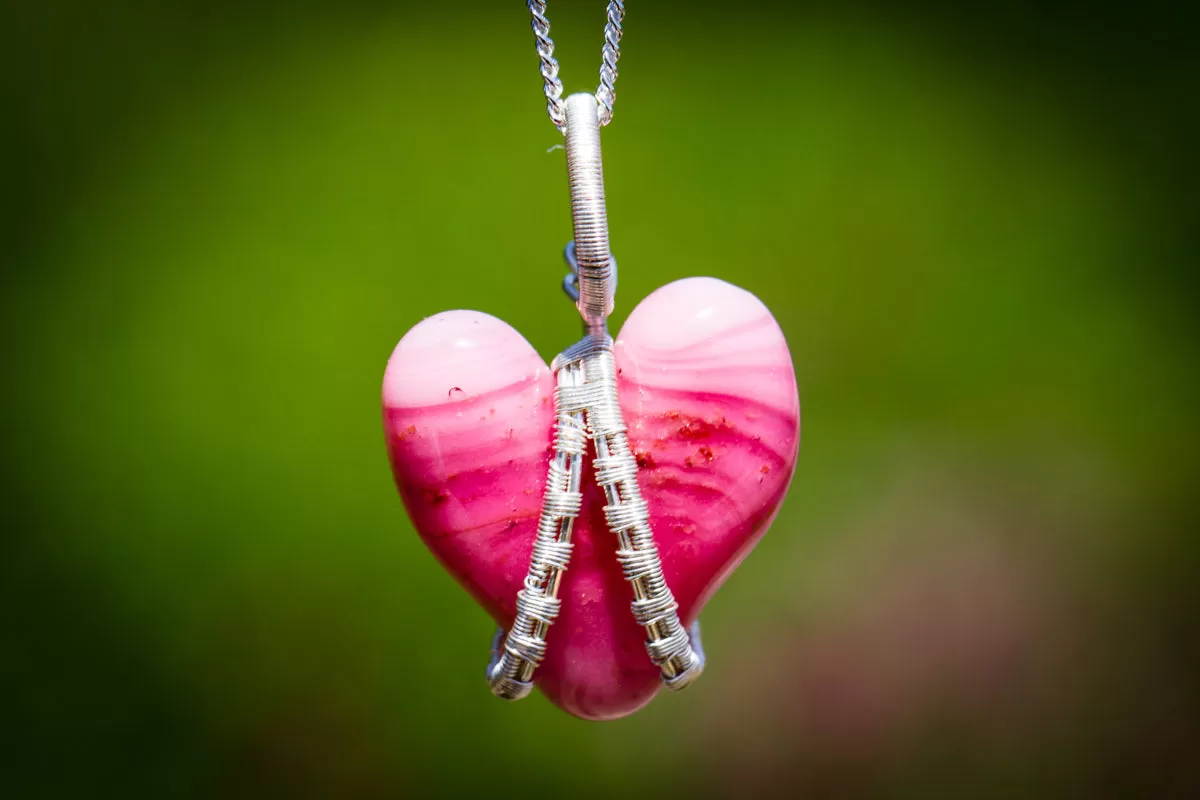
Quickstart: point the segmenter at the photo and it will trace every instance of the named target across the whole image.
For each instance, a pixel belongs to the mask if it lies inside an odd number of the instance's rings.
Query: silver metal
[[[578,269],[574,241],[569,241],[564,249],[564,258],[570,271],[563,279],[563,290],[573,302],[578,302],[579,298]],[[615,258],[610,256],[610,260],[612,275],[612,286],[615,293],[618,283],[618,267]]]
[[[527,4],[532,17],[532,26],[535,38],[535,46],[539,57],[541,74],[543,79],[548,115],[560,132],[565,132],[566,121],[562,100],[563,85],[558,76],[559,66],[553,55],[554,44],[549,35],[551,25],[545,15],[546,3],[535,0],[528,0]]]
[[[618,75],[617,64],[620,54],[619,43],[623,33],[622,24],[624,13],[624,3],[617,0],[608,3],[605,33],[605,43],[602,49],[602,64],[600,70],[600,84],[595,95],[600,108],[599,124],[604,127],[611,122],[615,100],[615,83]]]
[[[702,673],[706,663],[706,655],[702,643],[700,622],[697,618],[691,625],[688,632],[692,647],[695,654],[699,661],[699,672]]]
[[[550,37],[550,24],[546,14],[546,0],[526,0],[531,15],[536,49],[539,59],[549,117],[559,131],[565,133],[567,127],[565,110],[562,98],[563,85],[559,75],[559,65],[553,54],[555,45]],[[619,44],[623,33],[622,24],[625,11],[623,0],[610,0],[607,5],[605,35],[600,72],[600,81],[595,97],[600,106],[599,123],[603,127],[611,122],[615,100],[615,84],[617,77],[617,64],[620,54]]]
[[[499,633],[493,644],[493,657],[486,674],[492,692],[503,699],[515,700],[527,696],[533,688],[533,673],[545,654],[547,632],[559,614],[560,602],[557,597],[562,575],[570,561],[572,527],[581,507],[582,460],[586,448],[584,368],[581,363],[567,363],[556,369],[554,458],[550,462],[543,502],[529,568],[523,587],[518,593],[516,619],[500,647]]]
[[[596,333],[603,331],[607,318],[613,310],[615,286],[609,242],[598,118],[598,103],[592,95],[580,93],[569,96],[565,104],[567,125],[565,146],[574,230],[574,252],[577,268],[578,299],[577,305],[589,332]]]
[[[574,233],[564,253],[570,272],[562,283],[584,320],[585,337],[555,358],[552,368],[556,377],[554,443],[536,536],[523,588],[517,594],[517,611],[510,631],[497,630],[486,675],[493,694],[509,700],[522,699],[532,691],[534,673],[546,654],[546,638],[560,611],[559,588],[570,559],[572,529],[582,507],[581,480],[587,439],[593,442],[595,483],[605,492],[605,522],[617,541],[617,557],[634,596],[631,607],[634,618],[646,630],[646,650],[668,688],[678,690],[692,684],[706,666],[698,621],[685,630],[678,614],[678,605],[668,585],[650,525],[649,510],[637,484],[638,465],[630,447],[619,401],[612,339],[606,330],[617,283],[616,264],[610,253],[599,128],[611,120],[624,3],[609,2],[600,90],[595,94],[572,94],[564,102],[543,2],[529,1],[550,117],[564,134]]]
[[[678,615],[678,606],[667,584],[649,521],[649,512],[637,482],[638,465],[629,445],[619,403],[611,337],[591,334],[561,355],[560,359],[580,359],[584,366],[586,384],[590,389],[590,401],[585,413],[589,437],[593,443],[595,454],[592,462],[596,483],[604,490],[607,502],[604,511],[608,526],[618,542],[617,558],[633,591],[632,613],[647,632],[646,647],[651,661],[660,668],[664,684],[675,691],[685,688],[697,679],[704,668],[704,659],[693,647]]]
[[[518,700],[532,692],[534,672],[546,653],[546,634],[559,612],[558,588],[570,559],[572,527],[581,509],[582,460],[587,438],[593,440],[595,481],[605,492],[604,514],[610,531],[618,541],[617,558],[633,591],[632,614],[647,633],[646,649],[652,662],[659,668],[666,688],[683,690],[700,676],[706,663],[696,622],[688,632],[678,616],[678,606],[667,584],[649,521],[649,512],[637,482],[638,466],[630,448],[619,403],[612,338],[604,331],[589,334],[555,358],[552,367],[556,375],[554,457],[551,462],[529,570],[517,598],[517,615],[507,635],[497,631],[486,676],[493,693],[505,699]]]

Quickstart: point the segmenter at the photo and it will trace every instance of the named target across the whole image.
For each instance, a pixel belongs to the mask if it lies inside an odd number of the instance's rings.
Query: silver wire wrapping
[[[505,699],[520,699],[531,693],[533,673],[545,654],[547,632],[559,614],[560,602],[557,597],[562,575],[570,560],[572,527],[581,507],[582,462],[586,447],[586,432],[584,416],[584,370],[582,364],[572,363],[556,370],[554,456],[550,463],[529,570],[517,598],[517,615],[502,647],[498,647],[499,637],[493,644],[493,657],[487,669],[488,682],[494,694]]]
[[[555,360],[569,363],[577,359],[583,362],[589,401],[585,411],[588,433],[596,452],[592,464],[596,483],[605,491],[606,503],[604,511],[609,530],[615,535],[618,545],[617,556],[634,596],[631,607],[635,619],[647,632],[646,649],[651,660],[661,671],[664,684],[671,689],[683,689],[697,679],[705,666],[701,652],[694,648],[678,615],[678,606],[666,582],[659,553],[650,527],[648,506],[642,497],[637,481],[638,466],[629,445],[619,402],[611,336],[590,334]]]
[[[579,296],[577,306],[590,333],[600,333],[613,309],[615,292],[609,242],[598,119],[598,105],[594,96],[582,93],[569,96],[565,104],[567,127],[565,144],[574,231],[574,255],[577,265]]]
[[[520,699],[532,691],[532,675],[546,653],[546,634],[559,613],[558,587],[569,562],[571,530],[581,507],[580,482],[586,438],[593,440],[595,481],[605,492],[605,521],[618,542],[617,557],[634,596],[631,608],[635,619],[647,632],[646,650],[668,688],[678,690],[690,685],[702,673],[705,663],[697,622],[689,635],[678,617],[678,606],[667,584],[649,521],[649,512],[637,482],[638,465],[630,449],[619,402],[612,340],[605,325],[613,306],[616,276],[609,246],[599,136],[598,100],[590,94],[574,94],[565,103],[567,159],[575,237],[566,255],[573,274],[563,284],[576,301],[587,332],[583,339],[559,355],[551,366],[556,376],[554,449],[529,571],[517,599],[517,615],[506,637],[498,630],[487,673],[492,692],[505,699]]]
[[[564,291],[571,300],[577,304],[580,298],[578,278],[578,264],[575,253],[575,243],[571,240],[564,249],[564,258],[570,271],[564,278],[562,285]],[[618,285],[618,267],[615,258],[610,256],[610,264],[612,280],[612,286],[614,293]]]

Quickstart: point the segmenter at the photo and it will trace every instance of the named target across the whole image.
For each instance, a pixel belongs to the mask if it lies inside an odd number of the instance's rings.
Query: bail
[[[565,143],[574,232],[574,255],[578,268],[578,290],[577,307],[589,332],[598,333],[603,331],[614,306],[615,272],[610,250],[599,132],[598,102],[594,94],[578,93],[568,97],[565,102],[566,133]]]

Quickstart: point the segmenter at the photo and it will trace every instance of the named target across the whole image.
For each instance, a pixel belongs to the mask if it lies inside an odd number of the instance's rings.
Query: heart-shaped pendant
[[[782,332],[765,306],[750,293],[713,278],[690,278],[659,288],[631,313],[614,346],[619,398],[664,573],[684,625],[691,625],[706,602],[763,535],[777,511],[793,475],[799,440],[799,404],[791,359]],[[511,626],[530,562],[552,448],[554,376],[521,334],[496,318],[476,312],[454,311],[425,319],[401,339],[389,362],[383,385],[384,423],[393,475],[415,528],[435,556],[504,629]],[[659,671],[646,655],[646,633],[630,614],[631,587],[622,574],[604,512],[605,496],[586,468],[571,560],[560,585],[561,610],[549,633],[535,682],[551,701],[568,712],[587,719],[612,719],[632,713],[649,701],[660,687]]]

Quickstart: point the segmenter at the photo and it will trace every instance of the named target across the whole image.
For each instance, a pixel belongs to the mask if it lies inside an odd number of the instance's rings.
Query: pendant
[[[585,336],[547,366],[520,333],[495,317],[472,311],[451,311],[425,319],[403,337],[389,361],[383,383],[384,427],[391,467],[402,500],[419,535],[440,562],[499,625],[486,678],[494,693],[511,700],[525,696],[535,684],[551,702],[575,716],[597,720],[620,718],[646,705],[661,687],[683,689],[701,673],[705,661],[696,620],[703,606],[767,531],[791,482],[799,444],[799,401],[790,354],[780,328],[762,302],[749,293],[714,278],[688,278],[657,289],[634,309],[614,342],[605,329],[615,290],[615,265],[609,253],[595,96],[580,94],[566,99],[568,171],[575,229],[567,286],[585,322]]]

